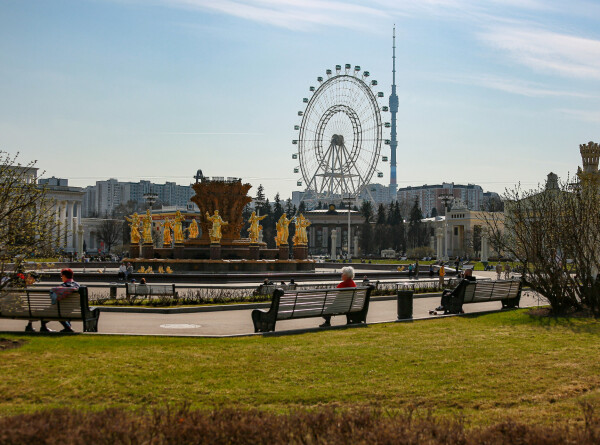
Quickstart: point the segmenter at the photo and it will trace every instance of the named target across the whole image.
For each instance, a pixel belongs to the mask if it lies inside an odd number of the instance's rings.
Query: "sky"
[[[398,187],[446,182],[481,184],[484,190],[500,192],[519,183],[529,189],[544,181],[550,170],[565,179],[580,166],[579,144],[600,140],[600,2],[596,0],[383,0],[364,1],[318,0],[0,0],[0,150],[19,154],[21,162],[35,160],[45,176],[67,177],[70,185],[85,186],[110,178],[189,184],[198,168],[208,176],[241,177],[255,187],[263,183],[268,198],[279,192],[284,199],[298,188],[293,140],[310,86],[318,86],[317,78],[337,64],[359,65],[379,82],[377,89],[386,95],[379,103],[386,106],[392,83],[392,28],[396,27],[398,118]],[[381,160],[375,169],[385,175],[371,182],[389,183],[389,164]],[[382,145],[381,155],[389,155],[389,146]],[[389,113],[382,113],[382,121],[389,122]]]

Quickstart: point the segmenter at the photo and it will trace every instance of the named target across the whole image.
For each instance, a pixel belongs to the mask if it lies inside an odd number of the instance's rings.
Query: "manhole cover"
[[[167,329],[192,329],[201,327],[201,325],[191,324],[164,324],[159,326],[162,328]]]

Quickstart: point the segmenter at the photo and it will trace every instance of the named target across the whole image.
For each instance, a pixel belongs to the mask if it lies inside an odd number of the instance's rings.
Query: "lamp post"
[[[354,197],[353,197],[349,195],[348,197],[342,199],[346,204],[347,202],[348,210],[348,220],[347,241],[347,258],[350,259],[351,257],[351,214],[350,210],[351,204],[354,200]]]
[[[437,197],[444,205],[445,210],[444,229],[444,254],[443,261],[449,261],[448,252],[448,204],[452,202],[454,198],[453,195],[447,194],[442,194]]]
[[[151,210],[153,205],[158,199],[158,194],[150,192],[144,194],[143,197],[146,201],[147,205],[147,208]]]

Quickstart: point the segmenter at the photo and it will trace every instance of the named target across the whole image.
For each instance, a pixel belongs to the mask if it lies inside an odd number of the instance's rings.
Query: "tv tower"
[[[397,165],[396,158],[397,141],[396,120],[396,116],[398,109],[399,101],[396,92],[395,76],[396,72],[395,67],[395,25],[393,31],[393,78],[392,91],[389,100],[389,107],[391,114],[391,137],[390,146],[391,150],[390,175],[390,185],[389,189],[390,197],[395,200],[396,198],[397,187],[396,166]]]

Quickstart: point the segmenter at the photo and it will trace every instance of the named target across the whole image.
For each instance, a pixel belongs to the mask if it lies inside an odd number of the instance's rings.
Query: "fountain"
[[[200,209],[199,218],[182,215],[179,211],[172,213],[151,214],[149,210],[143,215],[134,214],[126,220],[130,223],[131,235],[130,258],[126,260],[132,262],[135,268],[169,269],[179,273],[192,272],[214,273],[245,272],[314,271],[314,262],[307,259],[307,228],[311,223],[301,214],[289,220],[284,213],[277,223],[277,249],[269,249],[266,243],[259,241],[262,227],[259,223],[266,216],[258,216],[253,211],[250,221],[249,238],[242,238],[241,233],[244,223],[242,213],[246,205],[253,200],[247,194],[252,185],[243,183],[239,178],[212,178],[200,177],[201,180],[192,185],[196,195],[191,199]],[[155,248],[151,233],[152,219],[164,221],[159,225],[163,230],[163,245]],[[293,259],[290,259],[289,234],[288,227],[291,222],[296,225],[296,234],[293,239]],[[185,230],[182,223],[187,221],[190,225]],[[188,238],[184,238],[184,232],[188,232]]]

